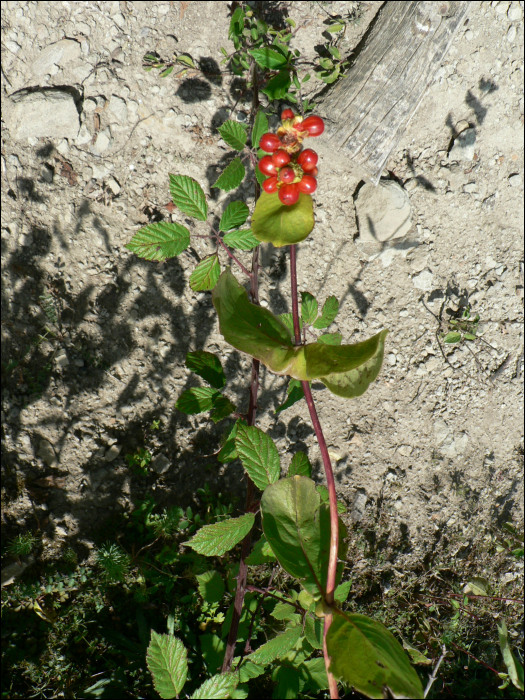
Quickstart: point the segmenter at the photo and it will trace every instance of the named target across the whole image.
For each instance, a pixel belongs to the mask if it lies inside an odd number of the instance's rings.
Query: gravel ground
[[[209,293],[194,294],[186,283],[197,259],[212,250],[199,240],[188,253],[160,265],[139,260],[123,247],[141,225],[160,220],[184,221],[183,215],[162,208],[169,200],[168,173],[188,174],[201,182],[218,214],[232,196],[210,188],[231,154],[215,129],[229,116],[245,122],[251,106],[229,75],[218,75],[222,46],[229,48],[227,2],[7,2],[2,4],[2,276],[3,429],[2,496],[4,534],[10,536],[39,524],[45,534],[45,555],[52,556],[66,544],[91,548],[93,533],[111,512],[130,510],[132,500],[152,491],[160,502],[186,505],[205,480],[215,490],[242,495],[240,466],[219,464],[214,457],[224,425],[212,425],[206,416],[186,417],[173,407],[179,394],[197,381],[182,364],[188,350],[204,349],[220,354],[229,380],[228,394],[245,409],[250,361],[222,343]],[[362,399],[342,402],[314,382],[314,396],[334,461],[339,490],[354,521],[372,522],[386,516],[385,542],[391,545],[390,565],[401,566],[423,560],[443,537],[471,542],[511,518],[522,522],[523,278],[523,2],[473,2],[468,23],[461,29],[424,100],[388,164],[391,185],[381,185],[381,206],[368,196],[351,164],[318,139],[321,174],[315,199],[317,228],[298,251],[299,286],[323,299],[336,294],[342,309],[330,331],[340,330],[344,343],[364,339],[384,327],[390,328],[383,371]],[[307,449],[321,480],[320,459],[304,401],[276,417],[287,383],[263,370],[258,424],[275,438],[285,467],[296,449]],[[282,251],[264,246],[261,300],[277,313],[289,310],[289,284]],[[187,53],[203,62],[205,75],[159,78],[158,71],[144,72],[140,64],[146,51]],[[479,315],[482,340],[447,348],[445,362],[436,331],[448,329],[447,318],[467,303]],[[309,57],[322,38],[324,13],[320,3],[281,3],[302,27],[293,44]],[[350,52],[382,3],[322,3],[331,12],[353,4],[362,17],[350,25],[341,49]],[[388,225],[399,220],[402,236],[374,250],[363,224],[367,213]],[[155,457],[149,477],[135,476],[124,456],[147,444]],[[253,206],[253,184],[249,177],[235,196]],[[323,85],[310,81],[311,95]],[[153,420],[161,421],[159,430],[149,430]]]

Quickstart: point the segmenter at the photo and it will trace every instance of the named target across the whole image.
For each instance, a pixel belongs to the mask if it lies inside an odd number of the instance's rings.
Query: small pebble
[[[513,43],[515,40],[517,31],[515,25],[511,25],[508,30],[506,37],[506,39],[509,43]]]
[[[521,174],[517,173],[513,174],[511,174],[508,178],[508,180],[509,184],[513,187],[517,187],[521,185],[522,179]]]
[[[523,14],[522,8],[518,2],[513,2],[507,13],[507,16],[510,21],[517,22],[522,20]]]

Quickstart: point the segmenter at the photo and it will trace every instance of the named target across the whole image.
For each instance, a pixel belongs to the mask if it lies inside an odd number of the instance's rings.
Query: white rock
[[[489,270],[494,269],[498,264],[492,257],[490,254],[486,256],[485,265],[488,271]]]
[[[107,184],[113,193],[114,195],[118,195],[121,189],[120,185],[118,183],[113,176],[111,176],[106,180]]]
[[[11,97],[7,102],[5,113],[6,125],[12,137],[19,141],[30,138],[47,138],[76,139],[80,128],[79,116],[73,96],[70,92],[56,88],[44,88],[33,92],[22,90]]]
[[[476,183],[469,183],[465,185],[464,184],[463,191],[466,193],[470,194],[475,193],[478,191],[478,187]]]
[[[154,471],[159,474],[163,474],[169,469],[171,465],[171,461],[165,455],[161,453],[154,458],[151,464]]]
[[[464,454],[466,450],[469,439],[467,434],[463,432],[458,435],[454,440],[454,444],[457,454]]]
[[[105,460],[108,462],[110,462],[117,458],[120,453],[123,447],[116,444],[113,444],[107,451],[104,456]]]
[[[397,452],[403,456],[407,457],[411,454],[413,450],[412,446],[408,445],[400,445],[402,446],[398,447]]]
[[[44,439],[45,440],[41,440],[39,444],[38,455],[45,463],[52,467],[58,467],[58,462],[57,457],[53,445],[49,441]]]
[[[507,16],[510,21],[515,22],[521,21],[523,14],[522,8],[518,2],[513,2],[510,7],[507,13]]]
[[[522,182],[522,179],[521,174],[517,173],[513,174],[508,177],[508,181],[511,186],[516,187],[520,186]]]
[[[369,183],[365,184],[358,193],[355,203],[359,232],[359,241],[363,243],[384,243],[405,236],[411,228],[411,205],[407,193],[397,182],[386,180],[388,181],[380,181],[377,187]]]
[[[110,146],[112,142],[111,135],[109,129],[104,129],[98,133],[95,143],[92,150],[96,153],[100,154],[106,151]]]
[[[439,366],[440,362],[439,358],[433,357],[431,357],[425,364],[425,366],[427,370],[427,372],[430,372],[434,370]]]
[[[434,424],[434,433],[436,440],[436,445],[441,445],[450,434],[450,430],[445,422],[442,418],[438,418]]]
[[[419,274],[412,278],[412,282],[415,287],[423,291],[431,291],[433,286],[433,275],[429,270],[424,270]]]
[[[496,13],[501,15],[506,13],[508,8],[509,8],[510,2],[504,1],[503,2],[499,2],[494,5],[494,8]]]
[[[79,134],[75,140],[75,145],[80,146],[85,145],[91,142],[92,136],[87,128],[84,123],[80,128]]]
[[[449,154],[449,161],[464,160],[472,161],[475,153],[476,133],[475,128],[469,128],[464,131],[455,139],[454,144]]]
[[[51,72],[53,66],[65,66],[81,57],[81,46],[79,42],[68,39],[64,39],[48,46],[39,53],[36,59],[31,66],[34,75],[40,77]]]
[[[388,353],[386,357],[387,361],[390,366],[395,366],[397,361],[396,356],[394,353]]]
[[[125,100],[117,96],[113,95],[110,100],[109,107],[109,111],[114,115],[118,122],[123,123],[127,122],[128,114],[128,109]]]
[[[57,366],[61,368],[65,367],[69,364],[69,360],[65,351],[62,351],[55,359]]]

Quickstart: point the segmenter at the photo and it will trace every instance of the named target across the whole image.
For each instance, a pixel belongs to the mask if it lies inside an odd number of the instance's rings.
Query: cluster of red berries
[[[316,177],[318,173],[317,167],[318,157],[317,153],[311,149],[301,150],[303,138],[321,135],[324,130],[324,122],[319,116],[310,116],[304,119],[300,116],[295,116],[291,109],[286,109],[281,114],[282,126],[277,130],[277,134],[267,133],[262,136],[259,143],[260,148],[271,155],[266,155],[261,158],[258,165],[260,171],[264,174],[269,176],[263,183],[263,189],[269,194],[277,192],[281,203],[285,205],[293,205],[298,201],[300,193],[312,194],[316,190],[317,184]]]

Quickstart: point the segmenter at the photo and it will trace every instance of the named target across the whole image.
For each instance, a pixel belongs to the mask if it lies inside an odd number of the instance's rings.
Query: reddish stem
[[[334,604],[334,598],[337,563],[339,524],[337,508],[337,497],[333,472],[327,446],[315,406],[310,386],[309,381],[301,381],[302,386],[323,460],[329,495],[330,513],[330,542],[327,584],[325,599],[326,604],[330,606]],[[296,251],[296,244],[290,246],[290,262],[293,324],[296,345],[301,345],[301,336],[299,318],[297,286]],[[332,621],[332,614],[324,616],[323,651],[331,698],[339,698],[336,680],[329,671],[330,659],[327,648],[327,634]]]

